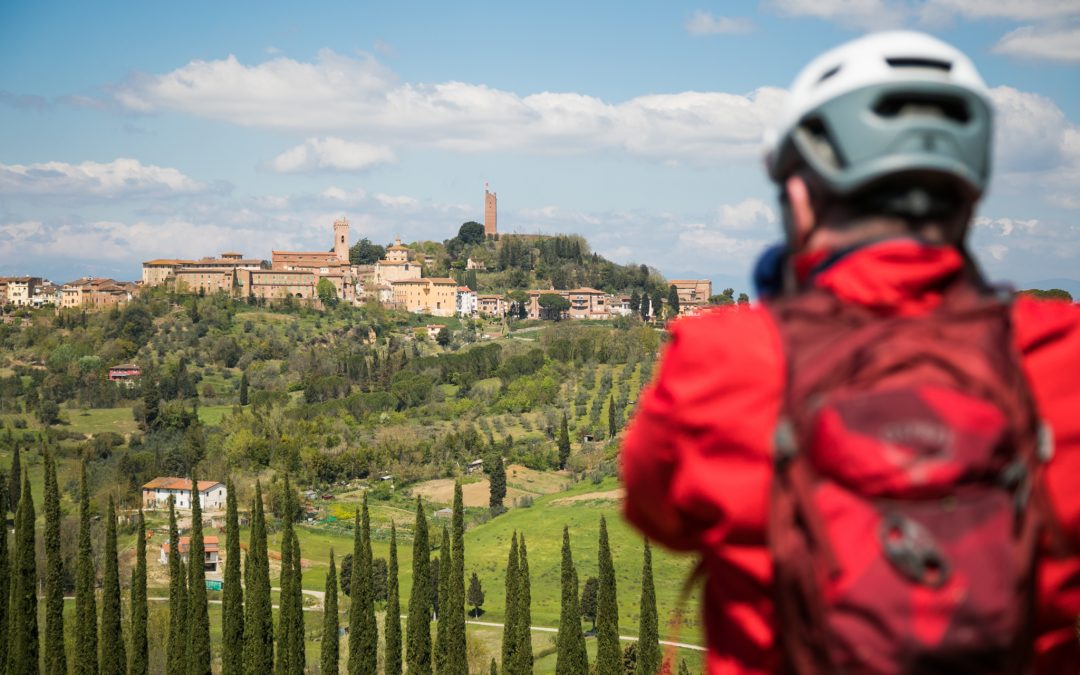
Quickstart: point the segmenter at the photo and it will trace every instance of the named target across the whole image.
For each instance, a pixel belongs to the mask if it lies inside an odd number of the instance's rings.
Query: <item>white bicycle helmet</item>
[[[980,198],[989,181],[992,131],[992,108],[987,89],[971,61],[958,50],[926,34],[904,31],[872,34],[837,47],[814,60],[796,78],[777,126],[766,134],[766,166],[771,179],[782,186],[791,174],[809,169],[829,195],[848,198],[867,193],[872,187],[912,178],[919,182],[945,186],[970,204]]]

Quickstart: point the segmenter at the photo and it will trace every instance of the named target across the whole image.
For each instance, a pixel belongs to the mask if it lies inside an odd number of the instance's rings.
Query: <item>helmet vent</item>
[[[834,170],[843,168],[847,164],[830,134],[823,120],[815,116],[804,120],[795,132],[802,140],[808,151],[813,153],[822,164]]]
[[[920,68],[940,70],[944,72],[951,71],[952,64],[946,61],[917,57],[893,57],[885,59],[888,65],[894,68]]]
[[[970,120],[970,113],[964,101],[955,97],[941,96],[918,95],[907,93],[886,95],[879,100],[874,107],[874,112],[879,116],[885,118],[895,118],[913,116],[923,116],[944,118],[957,123],[964,124]]]
[[[818,80],[818,84],[822,83],[835,75],[840,71],[841,65],[838,64],[828,70],[822,74]]]

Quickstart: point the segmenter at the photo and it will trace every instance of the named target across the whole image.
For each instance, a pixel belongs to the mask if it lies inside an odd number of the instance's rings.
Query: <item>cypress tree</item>
[[[74,654],[74,675],[98,675],[97,618],[95,595],[95,572],[91,538],[90,513],[90,502],[85,463],[81,467],[80,490],[80,522],[76,568],[76,636]]]
[[[450,544],[451,540],[448,528],[443,525],[438,571],[436,614],[437,620],[435,650],[435,672],[441,674],[446,670],[449,651],[449,633],[450,623],[448,619],[448,610],[451,591],[450,584],[452,556]]]
[[[181,558],[179,550],[179,539],[175,509],[175,497],[171,494],[168,499],[169,511],[169,552],[168,556],[169,578],[169,631],[167,648],[166,669],[168,675],[185,675],[186,670],[183,666],[183,655],[186,648],[183,627],[187,620],[184,599],[185,593]]]
[[[136,565],[132,572],[130,596],[130,619],[131,651],[128,675],[146,675],[149,671],[149,655],[147,625],[148,621],[146,543],[144,514],[140,505],[138,517],[138,526],[136,546]]]
[[[499,675],[499,673],[495,658],[492,656],[490,664],[490,675]]]
[[[17,441],[14,446],[9,478],[10,482],[9,491],[9,509],[15,515],[20,499],[21,493],[22,477],[21,462],[20,458],[21,450],[20,445]]]
[[[245,406],[249,404],[249,384],[246,370],[242,372],[239,390],[239,399],[240,405]]]
[[[407,670],[410,675],[427,675],[431,673],[431,650],[430,627],[431,613],[430,594],[430,557],[427,522],[421,500],[418,496],[417,503],[416,519],[414,528],[412,585],[408,610],[406,658]]]
[[[566,413],[564,412],[561,423],[558,442],[559,458],[559,469],[565,469],[570,456],[571,447],[568,429],[568,422]]]
[[[268,675],[273,669],[273,655],[274,639],[266,526],[261,486],[257,480],[255,488],[255,497],[252,509],[252,524],[245,573],[247,577],[247,601],[245,605],[245,672],[249,675]]]
[[[560,621],[557,639],[557,652],[556,675],[585,675],[589,672],[582,631],[578,599],[577,576],[573,563],[568,528],[564,526],[562,553],[561,582],[562,587]]]
[[[222,613],[222,675],[241,675],[243,671],[244,622],[243,591],[241,583],[241,556],[239,527],[235,488],[230,478],[226,483],[227,497],[226,534],[226,558],[223,584]]]
[[[9,643],[7,639],[9,631],[10,566],[6,522],[8,507],[8,487],[7,478],[0,471],[0,516],[5,522],[3,536],[0,536],[0,673],[7,673]]]
[[[639,633],[636,670],[637,675],[654,675],[659,671],[661,660],[658,632],[658,618],[652,569],[651,550],[648,540],[644,540],[644,546],[641,591]]]
[[[518,616],[515,622],[517,634],[513,660],[514,672],[519,673],[533,673],[533,661],[531,635],[531,584],[526,541],[524,533],[520,536],[518,572],[519,576],[517,603],[516,607]]]
[[[324,616],[320,660],[320,672],[326,674],[337,674],[339,670],[339,637],[337,587],[337,577],[332,547],[330,553],[329,569],[326,581],[324,596]]]
[[[385,675],[402,675],[400,605],[398,579],[398,568],[396,528],[392,520],[388,571],[387,578],[387,605],[384,619],[385,665],[384,669]]]
[[[601,516],[600,523],[598,560],[599,568],[599,582],[597,594],[597,611],[596,615],[597,635],[597,649],[596,662],[598,673],[613,673],[622,667],[622,655],[619,643],[616,581],[605,518]]]
[[[378,632],[374,610],[374,599],[370,523],[366,493],[363,498],[358,523],[358,531],[354,533],[354,552],[352,562],[352,574],[350,584],[351,611],[350,616],[350,643],[349,672],[354,675],[362,673],[374,673],[377,666]]]
[[[505,583],[505,609],[504,626],[502,638],[502,669],[503,675],[513,674],[514,657],[517,647],[517,623],[519,616],[520,590],[519,556],[516,530],[512,536],[506,570]]]
[[[504,510],[504,502],[506,494],[506,472],[501,452],[496,451],[495,456],[492,462],[492,469],[490,474],[489,507],[494,515],[500,513]]]
[[[188,612],[189,620],[187,637],[189,669],[189,675],[207,675],[211,673],[211,653],[208,608],[205,579],[205,551],[201,512],[201,501],[196,480],[193,473],[191,492],[192,520],[192,529],[189,550]]]
[[[442,603],[442,613],[447,619],[448,648],[447,655],[447,672],[451,675],[468,675],[467,646],[465,616],[465,603],[466,597],[464,563],[464,513],[462,484],[457,480],[455,487],[452,517],[453,533],[449,591],[449,597],[447,602]]]
[[[306,663],[306,647],[305,643],[306,635],[303,612],[302,570],[299,539],[294,530],[291,536],[291,558],[293,567],[290,588],[292,595],[289,620],[291,621],[289,653],[289,669],[290,675],[304,675]]]
[[[190,555],[189,562],[185,563],[181,559],[179,571],[179,600],[177,630],[177,641],[178,649],[177,660],[175,664],[176,672],[182,675],[188,675],[190,667],[190,656],[187,650],[189,642],[188,638],[190,626],[189,618],[191,597],[188,583],[189,579],[189,573]]]
[[[101,609],[100,640],[100,675],[123,675],[126,671],[126,660],[121,622],[121,604],[117,550],[116,517],[114,501],[110,495],[107,512]]]
[[[24,474],[21,497],[16,511],[11,590],[10,620],[9,673],[21,675],[39,672],[39,643],[37,609],[37,583],[35,549],[35,514],[28,476]]]
[[[45,666],[45,675],[66,675],[67,667],[64,643],[63,612],[63,566],[60,545],[60,499],[54,460],[47,446],[44,450],[44,506],[45,524],[44,541],[46,572],[45,581]]]
[[[609,395],[608,410],[608,416],[609,438],[615,438],[618,431],[618,418],[613,394]]]
[[[292,604],[293,598],[292,585],[294,581],[293,551],[292,542],[293,532],[291,490],[288,474],[284,480],[284,496],[285,502],[282,515],[283,527],[280,547],[281,555],[278,625],[276,649],[275,672],[279,675],[291,675],[293,663],[291,649],[294,644],[292,613]]]

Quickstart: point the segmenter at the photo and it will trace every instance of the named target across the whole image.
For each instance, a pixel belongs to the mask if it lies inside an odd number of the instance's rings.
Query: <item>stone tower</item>
[[[335,221],[333,225],[334,235],[334,245],[333,250],[339,260],[348,264],[349,258],[349,221],[344,217]]]
[[[497,234],[497,200],[496,193],[489,191],[485,183],[485,205],[484,226],[485,236],[492,237]]]

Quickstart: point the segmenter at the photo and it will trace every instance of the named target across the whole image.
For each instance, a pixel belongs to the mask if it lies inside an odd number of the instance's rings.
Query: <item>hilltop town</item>
[[[574,286],[561,269],[545,278],[537,274],[535,289],[523,284],[531,279],[523,275],[499,279],[484,273],[521,266],[522,254],[531,263],[538,253],[536,245],[542,235],[499,234],[496,193],[484,189],[484,224],[469,221],[447,245],[424,242],[405,247],[399,238],[384,248],[364,239],[354,245],[350,237],[350,222],[343,216],[330,226],[331,246],[325,251],[272,251],[269,260],[230,251],[199,259],[159,258],[143,261],[141,281],[133,282],[87,277],[60,285],[32,276],[0,278],[0,304],[12,307],[43,307],[99,309],[126,303],[143,290],[156,287],[205,296],[220,293],[257,304],[288,301],[325,306],[341,302],[358,305],[374,302],[387,308],[440,317],[500,317],[510,314],[521,319],[608,319],[637,313],[648,319],[661,313],[657,307],[641,309],[641,295],[635,298],[628,285],[653,299],[655,287],[664,285],[660,300],[668,306],[667,315],[694,313],[711,301],[731,302],[731,295],[714,297],[709,279],[678,279],[665,282],[647,268],[641,278],[626,284],[610,278],[602,290],[588,285]],[[555,256],[587,263],[601,260],[595,254],[589,255],[584,241],[574,237],[566,251],[555,251]]]

